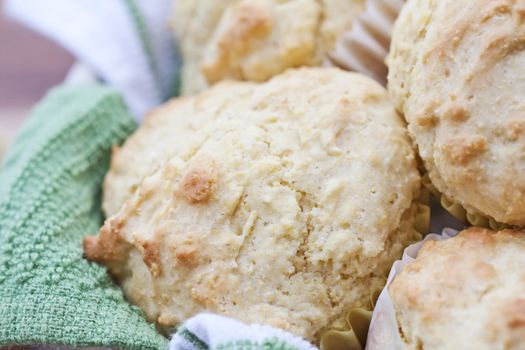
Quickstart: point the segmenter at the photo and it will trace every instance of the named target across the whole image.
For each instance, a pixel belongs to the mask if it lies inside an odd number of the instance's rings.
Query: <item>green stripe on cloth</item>
[[[279,338],[273,338],[267,339],[261,342],[257,342],[250,340],[240,340],[233,342],[229,342],[217,345],[217,346],[214,350],[298,350],[296,347]]]
[[[145,54],[147,58],[150,71],[151,75],[155,78],[160,96],[162,96],[161,90],[162,86],[160,76],[158,64],[154,51],[154,47],[152,42],[151,35],[141,12],[138,6],[134,0],[123,0],[133,21],[135,27],[140,38]]]
[[[261,342],[254,341],[249,339],[232,341],[216,345],[210,350],[298,350],[297,348],[284,340],[276,337],[272,337],[274,338],[266,339]],[[194,350],[209,350],[210,346],[196,335],[185,327],[181,327],[177,332],[178,335],[185,339],[188,343],[192,345]]]
[[[0,172],[0,346],[11,345],[44,344],[77,347],[94,346],[128,350],[158,350],[167,348],[167,340],[158,334],[153,326],[147,323],[138,308],[130,306],[124,299],[121,291],[109,278],[104,267],[83,260],[81,242],[84,235],[96,233],[102,220],[100,205],[100,190],[103,177],[107,169],[111,147],[121,142],[134,130],[135,126],[120,97],[111,89],[95,86],[56,89],[37,107],[8,153],[5,164]]]
[[[145,54],[147,58],[150,73],[154,78],[157,85],[157,94],[164,100],[180,95],[180,86],[181,82],[180,69],[178,68],[173,80],[167,86],[163,85],[162,78],[160,74],[160,69],[156,54],[155,54],[152,36],[140,8],[137,4],[136,0],[123,0],[125,5],[137,31]],[[175,55],[178,56],[178,49]]]
[[[176,332],[188,342],[194,346],[196,350],[208,350],[209,348],[207,344],[199,338],[193,333],[187,329],[183,327]]]

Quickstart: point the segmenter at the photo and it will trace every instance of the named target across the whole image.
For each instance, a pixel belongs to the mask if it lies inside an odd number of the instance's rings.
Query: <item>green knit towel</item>
[[[93,346],[138,350],[167,348],[167,340],[157,333],[154,327],[146,322],[140,310],[127,304],[120,290],[111,281],[103,267],[83,260],[81,242],[84,235],[96,233],[101,223],[100,198],[101,181],[107,168],[111,146],[123,141],[135,126],[120,97],[110,89],[96,86],[56,89],[36,108],[6,157],[0,176],[0,345],[43,344],[78,347]]]

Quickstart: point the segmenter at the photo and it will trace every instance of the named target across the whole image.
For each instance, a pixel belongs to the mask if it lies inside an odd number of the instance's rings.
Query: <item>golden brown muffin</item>
[[[213,0],[176,0],[172,24],[183,56],[182,85],[183,94],[195,93],[218,81],[229,78],[238,80],[263,81],[292,67],[320,65],[328,51],[332,50],[339,35],[351,28],[353,20],[364,8],[365,0]]]
[[[405,268],[394,280],[389,289],[390,295],[396,312],[400,335],[407,350],[455,350],[459,349],[494,350],[525,350],[525,268],[525,232],[508,230],[496,232],[479,228],[471,228],[460,233],[457,237],[440,241],[427,241],[414,261],[408,264]]]
[[[251,93],[251,83],[242,84],[223,82],[220,88],[213,87],[197,96],[176,98],[148,114],[139,130],[128,138],[124,148],[117,147],[113,149],[110,169],[104,180],[103,197],[103,208],[107,217],[116,214],[126,199],[130,197],[140,185],[144,177],[153,171],[157,167],[167,161],[169,157],[177,152],[185,153],[192,152],[197,148],[205,135],[198,132],[203,126],[215,119],[222,107],[228,104],[230,100],[242,100],[245,95]]]
[[[399,110],[404,113],[412,135],[434,186],[450,200],[461,205],[472,214],[480,214],[500,222],[515,225],[525,225],[525,177],[520,175],[525,167],[525,20],[525,0],[409,0],[406,5],[395,27],[389,60],[389,89]]]
[[[84,246],[87,258],[104,263],[122,286],[127,297],[144,310],[149,319],[165,327],[175,326],[198,312],[206,310],[233,317],[246,322],[273,325],[315,341],[325,328],[342,326],[347,312],[354,307],[367,307],[373,291],[381,288],[392,261],[399,257],[404,245],[412,236],[415,211],[414,199],[421,186],[414,155],[401,118],[397,114],[386,92],[380,85],[365,77],[335,69],[306,68],[291,71],[258,85],[248,83],[220,84],[202,95],[172,102],[159,112],[166,115],[138,130],[120,152],[118,175],[112,167],[108,187],[141,183],[134,195],[127,190],[117,198],[127,200],[120,210],[106,221],[98,236],[86,238]],[[196,126],[187,125],[203,104],[211,113],[205,123],[198,117]],[[148,158],[150,173],[139,162],[155,153],[156,161]],[[182,137],[187,145],[175,148],[172,142],[181,142]],[[118,193],[121,188],[109,189],[109,193]],[[141,166],[140,175],[134,170]]]

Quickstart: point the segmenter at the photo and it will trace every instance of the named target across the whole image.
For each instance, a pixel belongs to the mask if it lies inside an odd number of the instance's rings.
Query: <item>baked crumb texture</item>
[[[525,348],[525,272],[522,267],[525,263],[525,232],[508,230],[496,232],[479,228],[470,228],[460,233],[456,238],[440,241],[429,241],[424,244],[415,261],[407,265],[391,284],[389,290],[396,312],[400,335],[407,350],[462,349],[493,350],[520,350]]]
[[[328,51],[332,50],[339,35],[350,29],[356,16],[364,10],[365,0],[214,0],[177,0],[175,4],[172,25],[183,56],[182,83],[182,94],[189,94],[201,91],[207,86],[221,80],[230,79],[256,81],[265,81],[289,68],[303,66],[320,66]]]
[[[371,293],[381,288],[393,260],[399,258],[404,245],[412,236],[420,179],[416,167],[415,156],[402,121],[383,88],[368,78],[334,69],[305,68],[290,71],[263,84],[243,83],[222,83],[200,95],[174,100],[151,114],[145,123],[114,156],[105,186],[105,207],[110,216],[96,237],[85,238],[84,247],[87,258],[103,263],[121,284],[128,298],[144,310],[149,319],[168,329],[201,311],[208,310],[249,322],[273,325],[315,341],[326,328],[345,327],[345,314],[354,307],[368,307]]]
[[[525,165],[525,22],[525,0],[408,0],[394,29],[392,48],[388,61],[389,69],[389,90],[399,110],[403,112],[409,124],[409,132],[415,141],[433,184],[448,200],[460,204],[472,215],[482,215],[504,224],[525,225],[525,177],[516,175],[523,172]]]

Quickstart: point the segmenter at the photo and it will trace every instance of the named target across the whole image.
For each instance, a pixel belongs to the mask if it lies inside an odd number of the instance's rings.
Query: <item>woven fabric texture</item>
[[[102,220],[100,208],[100,193],[101,183],[108,164],[111,147],[123,141],[135,129],[135,124],[118,94],[108,88],[97,86],[55,89],[38,105],[6,156],[0,174],[0,345],[47,344],[75,347],[92,346],[134,350],[166,349],[168,342],[144,318],[140,310],[126,303],[121,292],[108,276],[104,267],[83,260],[81,243],[83,236],[97,232]]]

